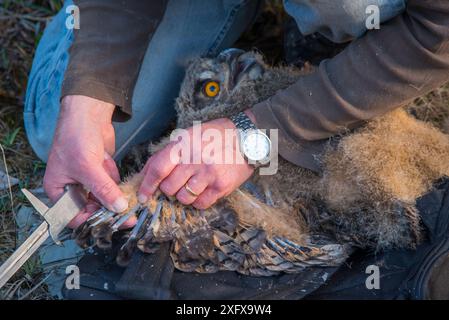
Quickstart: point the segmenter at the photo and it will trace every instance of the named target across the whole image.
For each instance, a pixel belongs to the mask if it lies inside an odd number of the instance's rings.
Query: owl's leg
[[[129,204],[129,208],[121,213],[114,213],[103,207],[94,213],[89,219],[73,231],[73,236],[81,247],[87,247],[92,244],[92,240],[100,248],[111,248],[112,235],[130,219],[135,217],[138,212],[143,209],[137,200],[136,194],[142,180],[140,173],[132,176],[124,182],[119,185],[124,195],[128,200]]]
[[[139,239],[142,235],[144,231],[144,226],[145,228],[149,215],[149,209],[145,208],[139,216],[138,220],[136,224],[133,228],[130,234],[128,239],[126,241],[121,247],[117,255],[116,260],[118,265],[123,266],[127,266],[133,254]]]
[[[84,223],[74,230],[73,235],[77,242],[82,247],[87,247],[94,245],[103,249],[108,249],[112,247],[112,240],[113,234],[123,227],[125,223],[131,219],[136,219],[137,222],[129,233],[126,241],[120,248],[116,259],[118,264],[123,266],[127,264],[130,260],[134,251],[137,247],[143,251],[151,253],[160,242],[172,240],[180,229],[182,224],[184,229],[191,228],[191,224],[187,221],[187,216],[182,206],[174,201],[159,193],[156,194],[144,204],[140,204],[137,200],[137,192],[142,180],[140,175],[136,174],[119,185],[124,195],[129,200],[129,208],[121,213],[114,213],[103,207],[96,212]],[[197,210],[189,208],[194,211],[196,216]]]
[[[300,216],[287,206],[281,205],[274,207],[267,204],[259,200],[247,192],[238,189],[225,199],[230,207],[234,210],[239,220],[244,225],[259,228],[265,230],[269,236],[276,235],[289,238],[301,244],[308,232],[306,224]]]

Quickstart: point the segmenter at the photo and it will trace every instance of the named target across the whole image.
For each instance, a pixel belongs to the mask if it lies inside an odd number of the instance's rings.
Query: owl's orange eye
[[[204,94],[208,97],[213,97],[217,96],[220,91],[220,87],[218,82],[214,81],[209,81],[204,84],[203,89]]]

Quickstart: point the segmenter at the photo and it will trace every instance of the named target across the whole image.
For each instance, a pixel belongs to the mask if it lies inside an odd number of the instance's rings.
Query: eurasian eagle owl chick
[[[255,175],[243,186],[208,210],[200,212],[169,199],[161,200],[152,199],[146,206],[150,209],[139,217],[140,225],[132,231],[130,238],[141,250],[151,252],[151,247],[159,242],[173,240],[172,258],[179,269],[187,271],[212,272],[219,270],[235,270],[247,274],[268,275],[279,271],[296,272],[309,265],[336,265],[344,260],[351,246],[381,248],[414,246],[421,238],[420,218],[415,207],[416,198],[424,194],[435,180],[449,173],[449,137],[429,124],[415,119],[402,108],[369,122],[366,126],[340,137],[338,143],[330,145],[320,157],[323,172],[318,173],[296,166],[281,158],[276,175]],[[309,71],[286,67],[268,67],[261,56],[255,53],[229,50],[214,58],[201,58],[193,61],[187,70],[176,105],[178,128],[190,127],[193,121],[203,121],[230,116],[268,98],[293,83]],[[130,208],[136,204],[136,194],[141,178],[138,173],[120,186],[130,200]],[[84,225],[77,234],[92,234],[103,241],[110,238],[110,232],[87,231]],[[114,224],[119,218],[93,218],[95,227]],[[151,152],[156,152],[170,141],[166,138],[150,147]],[[142,225],[148,221],[144,231]],[[132,209],[127,215],[134,214]]]

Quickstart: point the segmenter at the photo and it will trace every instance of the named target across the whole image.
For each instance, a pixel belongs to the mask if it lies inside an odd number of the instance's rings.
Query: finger
[[[115,212],[122,212],[128,208],[128,202],[123,195],[121,191],[117,185],[102,166],[95,166],[90,168],[80,180],[81,183],[88,188],[97,199],[107,208]]]
[[[194,167],[189,165],[179,165],[174,169],[173,169],[169,176],[163,180],[160,184],[159,188],[162,192],[168,196],[174,196],[185,184],[192,176],[194,173]]]
[[[193,175],[187,182],[179,191],[176,195],[176,197],[182,204],[187,205],[194,203],[198,198],[206,189],[209,183],[207,176],[203,175]],[[194,195],[186,189],[186,184],[195,194],[199,196]]]
[[[104,154],[104,158],[103,167],[113,180],[117,183],[121,182],[120,181],[120,175],[117,167],[115,162],[109,154],[110,153],[105,152]]]
[[[146,173],[144,177],[141,185],[139,189],[138,196],[139,202],[144,203],[148,201],[148,200],[158,188],[160,183],[171,173],[178,164],[180,159],[180,154],[177,152],[172,152],[173,145],[169,145],[151,157],[148,161],[146,167]]]
[[[203,210],[208,208],[214,204],[219,198],[220,196],[218,192],[215,189],[211,188],[206,188],[200,195],[192,204],[195,208]]]
[[[47,171],[44,176],[43,185],[44,190],[52,202],[54,203],[64,194],[66,185],[71,184],[77,183],[75,180],[68,178],[61,174],[61,175],[51,172]]]

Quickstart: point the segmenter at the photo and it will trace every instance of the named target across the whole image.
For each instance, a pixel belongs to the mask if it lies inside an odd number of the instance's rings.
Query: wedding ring
[[[186,188],[187,192],[191,194],[192,196],[197,197],[200,195],[198,194],[191,189],[186,182],[185,186],[185,190]]]

